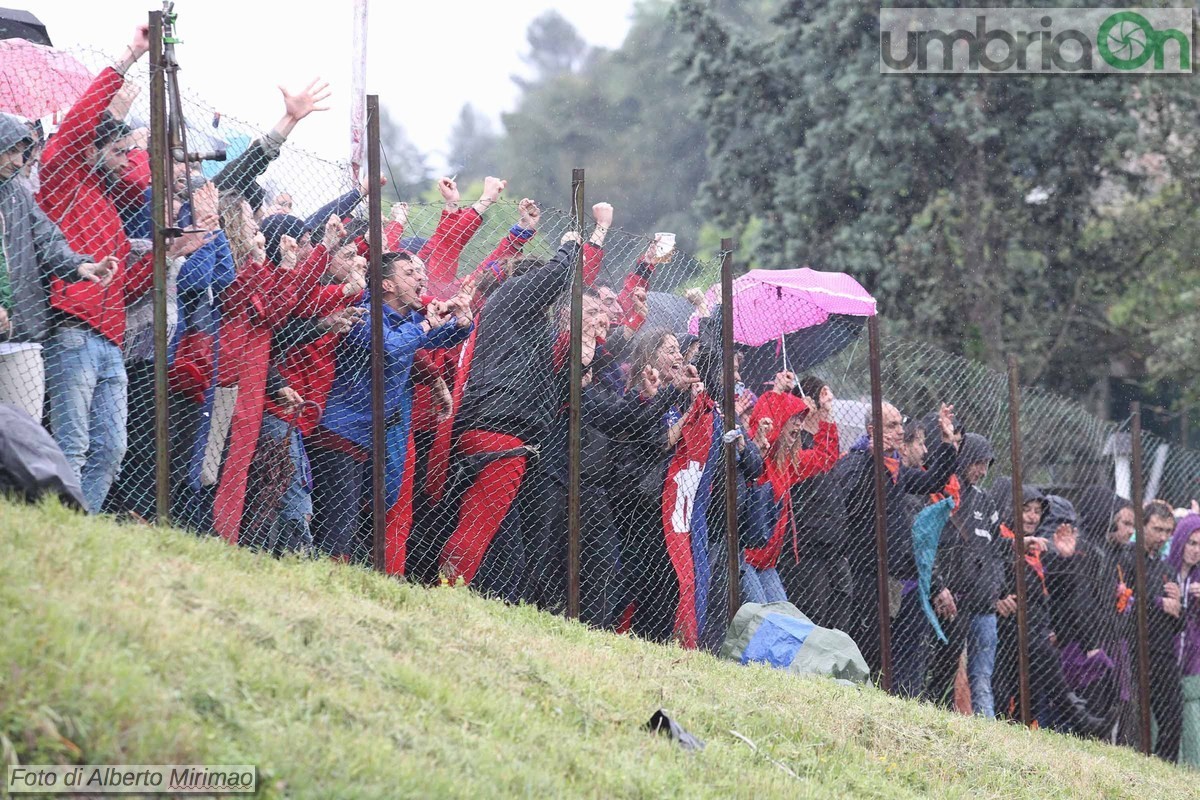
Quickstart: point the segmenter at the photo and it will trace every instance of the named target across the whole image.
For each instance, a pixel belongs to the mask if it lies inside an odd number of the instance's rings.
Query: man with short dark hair
[[[110,188],[128,165],[129,129],[106,110],[124,83],[124,72],[149,50],[148,27],[140,25],[121,59],[99,75],[69,111],[45,149],[39,173],[41,183],[37,198],[47,216],[58,224],[71,248],[95,262],[77,275],[50,277],[51,305],[59,313],[45,353],[52,433],[80,479],[88,511],[98,513],[118,472],[126,449],[127,377],[121,351],[126,323],[126,305],[145,293],[151,286],[153,259],[149,253],[135,259]]]
[[[1162,553],[1163,547],[1173,534],[1175,523],[1173,508],[1163,501],[1152,501],[1144,507],[1142,540],[1146,554],[1146,577],[1149,600],[1148,611],[1148,645],[1150,668],[1151,709],[1158,728],[1153,749],[1155,756],[1173,762],[1178,759],[1182,730],[1182,712],[1181,673],[1176,651],[1176,639],[1184,626],[1181,591],[1176,578]]]
[[[322,552],[344,560],[363,555],[365,543],[357,540],[355,534],[366,489],[369,485],[372,419],[370,364],[371,329],[369,296],[364,295],[360,305],[367,310],[345,335],[338,347],[335,381],[317,431],[313,434],[310,455],[314,478],[312,531],[316,547]],[[423,261],[410,253],[386,253],[383,258],[383,302],[384,386],[387,441],[385,492],[389,508],[397,501],[405,469],[411,469],[412,365],[418,349],[451,347],[468,338],[472,325],[470,286],[447,302],[423,303],[427,278]],[[385,572],[404,574],[407,530],[387,538]]]

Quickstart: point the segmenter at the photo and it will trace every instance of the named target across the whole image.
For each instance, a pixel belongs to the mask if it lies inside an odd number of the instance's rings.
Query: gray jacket
[[[33,196],[17,175],[5,181],[0,181],[0,241],[13,295],[12,330],[7,340],[17,342],[37,342],[46,339],[50,333],[52,317],[49,302],[49,281],[51,275],[67,278],[74,276],[79,265],[91,261],[88,257],[75,253],[68,245],[60,230],[39,208]],[[0,112],[0,153],[30,138],[29,130],[21,118]]]

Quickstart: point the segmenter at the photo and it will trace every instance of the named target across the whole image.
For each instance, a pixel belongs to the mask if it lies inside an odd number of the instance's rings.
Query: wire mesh
[[[427,585],[466,585],[488,596],[567,611],[570,287],[576,269],[584,272],[580,490],[580,617],[588,625],[717,652],[725,639],[730,612],[729,560],[739,560],[741,602],[792,602],[817,626],[847,631],[876,673],[882,666],[874,473],[883,470],[892,690],[988,717],[1018,717],[1014,530],[1024,533],[1031,707],[1038,726],[1140,747],[1133,548],[1149,537],[1146,594],[1154,753],[1196,760],[1200,657],[1200,537],[1195,506],[1200,455],[1145,434],[1147,522],[1136,537],[1129,502],[1130,425],[1099,421],[1080,404],[1032,387],[1020,390],[1023,484],[1014,520],[1007,377],[919,342],[885,339],[882,355],[884,464],[874,464],[865,318],[798,288],[748,280],[729,297],[700,285],[719,274],[720,253],[707,260],[680,251],[668,235],[643,236],[613,228],[612,209],[600,203],[578,224],[569,211],[504,197],[501,182],[488,179],[479,197],[462,197],[453,181],[439,182],[443,202],[391,202],[383,213],[384,353],[371,352],[367,288],[366,203],[347,166],[287,145],[294,106],[271,131],[229,119],[193,95],[180,96],[192,151],[226,149],[228,158],[175,169],[169,217],[182,230],[168,245],[166,353],[154,342],[149,204],[149,71],[138,61],[123,79],[100,52],[75,50],[78,69],[60,107],[39,109],[57,125],[49,139],[12,115],[0,117],[4,282],[0,284],[0,399],[45,422],[72,466],[88,511],[155,520],[155,408],[165,403],[169,414],[171,519],[179,525],[272,553],[319,555],[365,564]],[[386,447],[371,448],[370,359],[384,360]],[[734,304],[735,386],[723,385],[720,310]],[[386,526],[375,532],[370,515],[372,458],[385,461]],[[736,506],[738,553],[729,553],[725,503]],[[153,366],[168,362],[169,396],[156,397]],[[725,393],[733,393],[737,426],[723,442]],[[321,89],[310,87],[291,102],[310,107]],[[725,458],[735,460],[734,485],[725,485]],[[373,563],[376,535],[384,537],[383,563]]]

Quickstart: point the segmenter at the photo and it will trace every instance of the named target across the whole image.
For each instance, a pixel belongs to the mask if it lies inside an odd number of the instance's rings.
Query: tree
[[[430,171],[424,155],[408,137],[402,125],[391,117],[385,105],[380,107],[380,141],[382,153],[384,157],[384,173],[389,182],[385,190],[396,200],[405,199],[423,190],[430,179]]]
[[[614,202],[619,227],[640,232],[663,230],[677,232],[681,249],[692,249],[701,221],[692,211],[696,193],[707,172],[703,129],[687,112],[691,104],[680,77],[663,68],[678,35],[666,17],[669,4],[655,0],[636,5],[631,28],[619,50],[597,51],[577,70],[526,88],[516,109],[503,115],[502,163],[514,189],[550,206],[567,207],[571,169],[580,166],[587,168],[587,197]]]
[[[534,69],[533,80],[527,80],[513,75],[514,82],[524,90],[566,74],[571,74],[581,67],[589,52],[589,47],[570,22],[557,11],[551,10],[545,12],[533,20],[527,28],[526,37],[530,52],[521,59]]]
[[[1098,198],[1110,190],[1133,202],[1151,191],[1133,159],[1148,147],[1142,110],[1191,107],[1191,81],[1138,81],[1111,76],[950,76],[878,74],[878,5],[846,0],[783,3],[770,34],[736,32],[697,0],[681,0],[672,14],[684,35],[676,57],[696,100],[692,110],[706,128],[711,173],[701,192],[707,212],[730,225],[755,215],[765,222],[758,259],[768,266],[809,265],[852,273],[876,296],[894,329],[1002,369],[1006,352],[1021,354],[1023,376],[1070,392],[1108,374],[1107,354],[1128,346],[1128,338],[1108,322],[1107,307],[1133,278],[1119,253],[1097,254],[1093,247]]]
[[[463,106],[458,119],[450,134],[449,153],[450,168],[461,175],[479,178],[497,174],[499,167],[497,151],[499,137],[495,133],[489,120],[468,103]]]

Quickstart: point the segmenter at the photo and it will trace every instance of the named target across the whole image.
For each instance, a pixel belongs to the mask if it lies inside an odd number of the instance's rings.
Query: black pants
[[[942,643],[931,630],[929,636],[932,642],[930,647],[929,670],[922,695],[923,699],[947,707],[954,706],[954,696],[955,682],[970,626],[971,614],[960,611],[954,619],[939,618],[940,625],[947,638],[947,643]]]
[[[1182,734],[1182,713],[1183,707],[1180,669],[1173,652],[1152,647],[1150,651],[1150,691],[1151,709],[1157,725],[1157,738],[1154,748],[1154,754],[1165,761],[1177,762]]]
[[[809,555],[801,553],[799,562],[785,547],[785,552],[781,555],[777,569],[788,597],[809,619],[819,626],[846,631],[850,625],[854,588],[854,582],[850,572],[848,561],[843,557],[829,557],[817,554]]]

